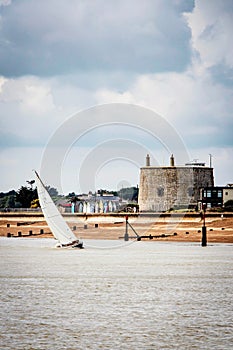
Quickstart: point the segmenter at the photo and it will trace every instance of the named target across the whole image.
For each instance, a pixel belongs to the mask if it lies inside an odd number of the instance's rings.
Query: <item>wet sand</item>
[[[183,219],[165,218],[160,217],[156,218],[149,218],[144,217],[140,218],[129,218],[129,222],[139,236],[143,235],[147,236],[151,235],[151,239],[147,238],[142,238],[151,242],[154,235],[153,241],[169,241],[192,242],[201,242],[203,221],[199,217],[193,218],[188,218],[184,217]],[[79,218],[71,216],[65,218],[68,224],[78,238],[87,239],[123,239],[126,230],[126,226],[124,217],[90,217],[86,219],[85,217]],[[43,217],[44,216],[33,216],[20,216],[14,217],[0,216],[0,236],[4,236],[19,237],[19,236],[32,238],[43,237],[53,237]],[[224,243],[233,243],[233,217],[227,217],[225,218],[217,217],[206,218],[207,238],[207,242]],[[128,233],[131,238],[136,238],[136,235],[130,226],[128,226]]]

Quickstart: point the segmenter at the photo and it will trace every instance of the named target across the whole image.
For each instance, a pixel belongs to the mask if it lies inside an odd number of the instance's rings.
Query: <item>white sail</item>
[[[79,241],[67,224],[59,211],[50,196],[39,176],[35,170],[37,190],[40,204],[40,205],[46,221],[54,237],[58,240],[61,245],[66,246],[70,245]]]

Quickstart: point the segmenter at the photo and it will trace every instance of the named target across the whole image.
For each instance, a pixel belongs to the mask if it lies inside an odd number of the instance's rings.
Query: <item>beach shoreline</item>
[[[128,226],[128,233],[130,238],[135,239],[136,235],[133,228],[139,236],[143,235],[149,237],[142,239],[150,241],[201,242],[203,221],[200,215],[189,215],[180,213],[177,215],[162,215],[156,214],[138,215],[128,215],[128,221],[131,226]],[[87,239],[123,239],[126,229],[125,218],[127,214],[122,214],[115,215],[65,215],[64,217],[70,227],[78,238]],[[49,238],[53,236],[41,213],[3,213],[0,217],[0,236],[11,237]],[[224,213],[220,215],[207,215],[205,221],[207,233],[207,241],[211,243],[233,243],[233,214]]]

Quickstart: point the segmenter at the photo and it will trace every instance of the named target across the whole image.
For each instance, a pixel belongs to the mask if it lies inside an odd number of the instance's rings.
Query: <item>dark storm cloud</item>
[[[160,0],[154,1],[88,1],[57,1],[53,0],[45,1],[34,1],[22,0],[13,2],[8,6],[1,7],[1,19],[0,74],[6,76],[35,75],[48,76],[71,73],[75,71],[89,71],[94,70],[115,71],[127,71],[143,73],[174,70],[179,71],[184,70],[190,60],[190,50],[189,45],[190,31],[182,15],[183,11],[192,11],[193,1],[173,1],[166,3]]]

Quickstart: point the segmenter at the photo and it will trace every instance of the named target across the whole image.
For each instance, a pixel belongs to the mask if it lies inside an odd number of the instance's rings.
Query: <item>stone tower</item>
[[[139,210],[143,212],[148,211],[158,212],[165,211],[176,208],[182,208],[195,207],[200,197],[200,188],[214,186],[213,168],[206,167],[204,163],[192,163],[181,166],[176,166],[173,154],[170,159],[170,166],[160,166],[155,167],[147,164],[149,155],[147,155],[146,166],[140,169],[139,203]]]

